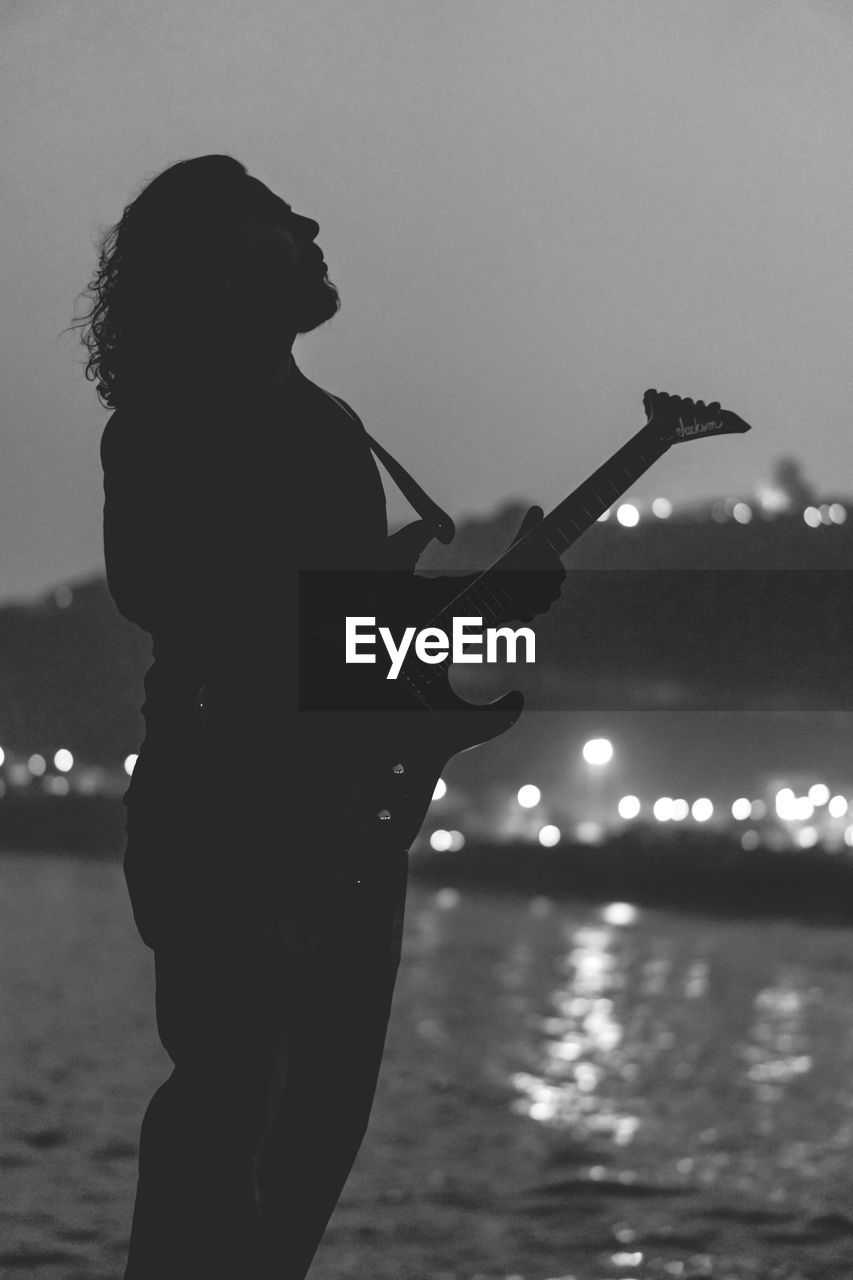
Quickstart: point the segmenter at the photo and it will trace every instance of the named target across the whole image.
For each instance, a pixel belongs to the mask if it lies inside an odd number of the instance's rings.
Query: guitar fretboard
[[[570,494],[520,541],[540,537],[560,556],[669,449],[672,441],[663,438],[654,423],[647,423],[584,482]],[[486,625],[506,620],[514,602],[498,576],[513,568],[513,552],[520,544],[516,543],[445,606],[428,624],[450,633],[453,616],[481,617]],[[404,662],[401,674],[415,691],[422,691],[449,670],[449,659],[434,665],[424,664],[411,653]]]

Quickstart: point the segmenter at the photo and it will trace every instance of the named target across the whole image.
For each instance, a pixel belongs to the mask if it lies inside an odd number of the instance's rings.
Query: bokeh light
[[[582,750],[583,758],[587,763],[598,766],[609,763],[613,756],[613,746],[610,740],[605,738],[590,739],[585,743]]]
[[[784,821],[807,821],[813,816],[814,806],[807,796],[796,796],[791,788],[782,788],[776,794],[775,801],[777,816]]]
[[[636,907],[626,902],[615,902],[607,904],[601,911],[603,921],[610,925],[624,927],[635,922],[639,914]]]
[[[517,794],[518,803],[524,808],[531,808],[535,807],[540,803],[541,797],[541,792],[539,788],[532,784],[525,784],[519,790]]]
[[[578,823],[576,829],[576,838],[581,843],[594,845],[599,844],[603,841],[606,831],[605,827],[603,823],[591,820],[586,820]]]

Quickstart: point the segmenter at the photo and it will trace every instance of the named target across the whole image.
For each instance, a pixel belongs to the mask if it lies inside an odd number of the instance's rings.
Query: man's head
[[[265,382],[288,357],[293,339],[330,319],[339,308],[338,292],[328,279],[322,252],[315,242],[319,229],[317,222],[300,215],[230,156],[211,155],[180,162],[160,173],[137,195],[102,241],[98,270],[90,284],[91,309],[80,323],[89,353],[87,375],[96,380],[102,401],[113,408],[127,397],[206,386]]]

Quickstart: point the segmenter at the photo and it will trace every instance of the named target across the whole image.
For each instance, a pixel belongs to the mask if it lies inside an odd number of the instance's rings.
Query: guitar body
[[[644,394],[647,423],[596,472],[431,619],[420,618],[414,566],[436,529],[420,519],[389,538],[383,559],[370,574],[304,574],[305,595],[300,599],[300,708],[283,722],[264,708],[250,708],[206,684],[195,697],[199,720],[211,746],[228,769],[238,769],[249,792],[290,851],[351,882],[383,874],[404,856],[425,818],[436,783],[448,760],[459,752],[498,737],[518,720],[524,703],[521,693],[510,693],[484,706],[471,705],[458,697],[449,681],[449,659],[428,661],[409,653],[393,679],[390,661],[376,644],[374,661],[346,662],[344,617],[368,618],[397,637],[414,621],[451,632],[453,617],[481,617],[487,624],[517,617],[505,570],[520,568],[518,550],[525,543],[560,555],[673,444],[713,435],[747,432],[750,425],[715,402],[709,405],[651,390]]]
[[[253,710],[206,685],[199,691],[195,703],[209,740],[232,764],[239,761],[243,780],[255,800],[288,843],[310,841],[312,861],[351,881],[380,875],[404,855],[422,826],[437,782],[447,762],[458,753],[498,737],[516,722],[523,708],[523,695],[514,691],[486,705],[469,704],[454,692],[446,671],[438,672],[426,695],[415,692],[407,681],[385,679],[389,664],[346,666],[339,638],[344,624],[340,618],[334,627],[322,627],[301,637],[300,708],[286,727],[259,710]],[[415,617],[414,566],[432,537],[424,521],[417,520],[390,537],[382,559],[368,579],[357,609],[381,621]],[[294,758],[286,779],[279,773],[283,731],[291,740]]]

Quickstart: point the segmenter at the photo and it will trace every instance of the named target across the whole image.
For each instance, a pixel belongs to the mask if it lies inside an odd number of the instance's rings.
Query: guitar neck
[[[525,535],[525,539],[536,536],[543,538],[560,556],[669,449],[671,441],[663,439],[653,423],[648,423]],[[481,574],[443,609],[432,624],[439,626],[454,615],[481,616],[485,622],[493,622],[504,616],[509,599],[495,575],[502,570],[512,568],[512,547]]]

